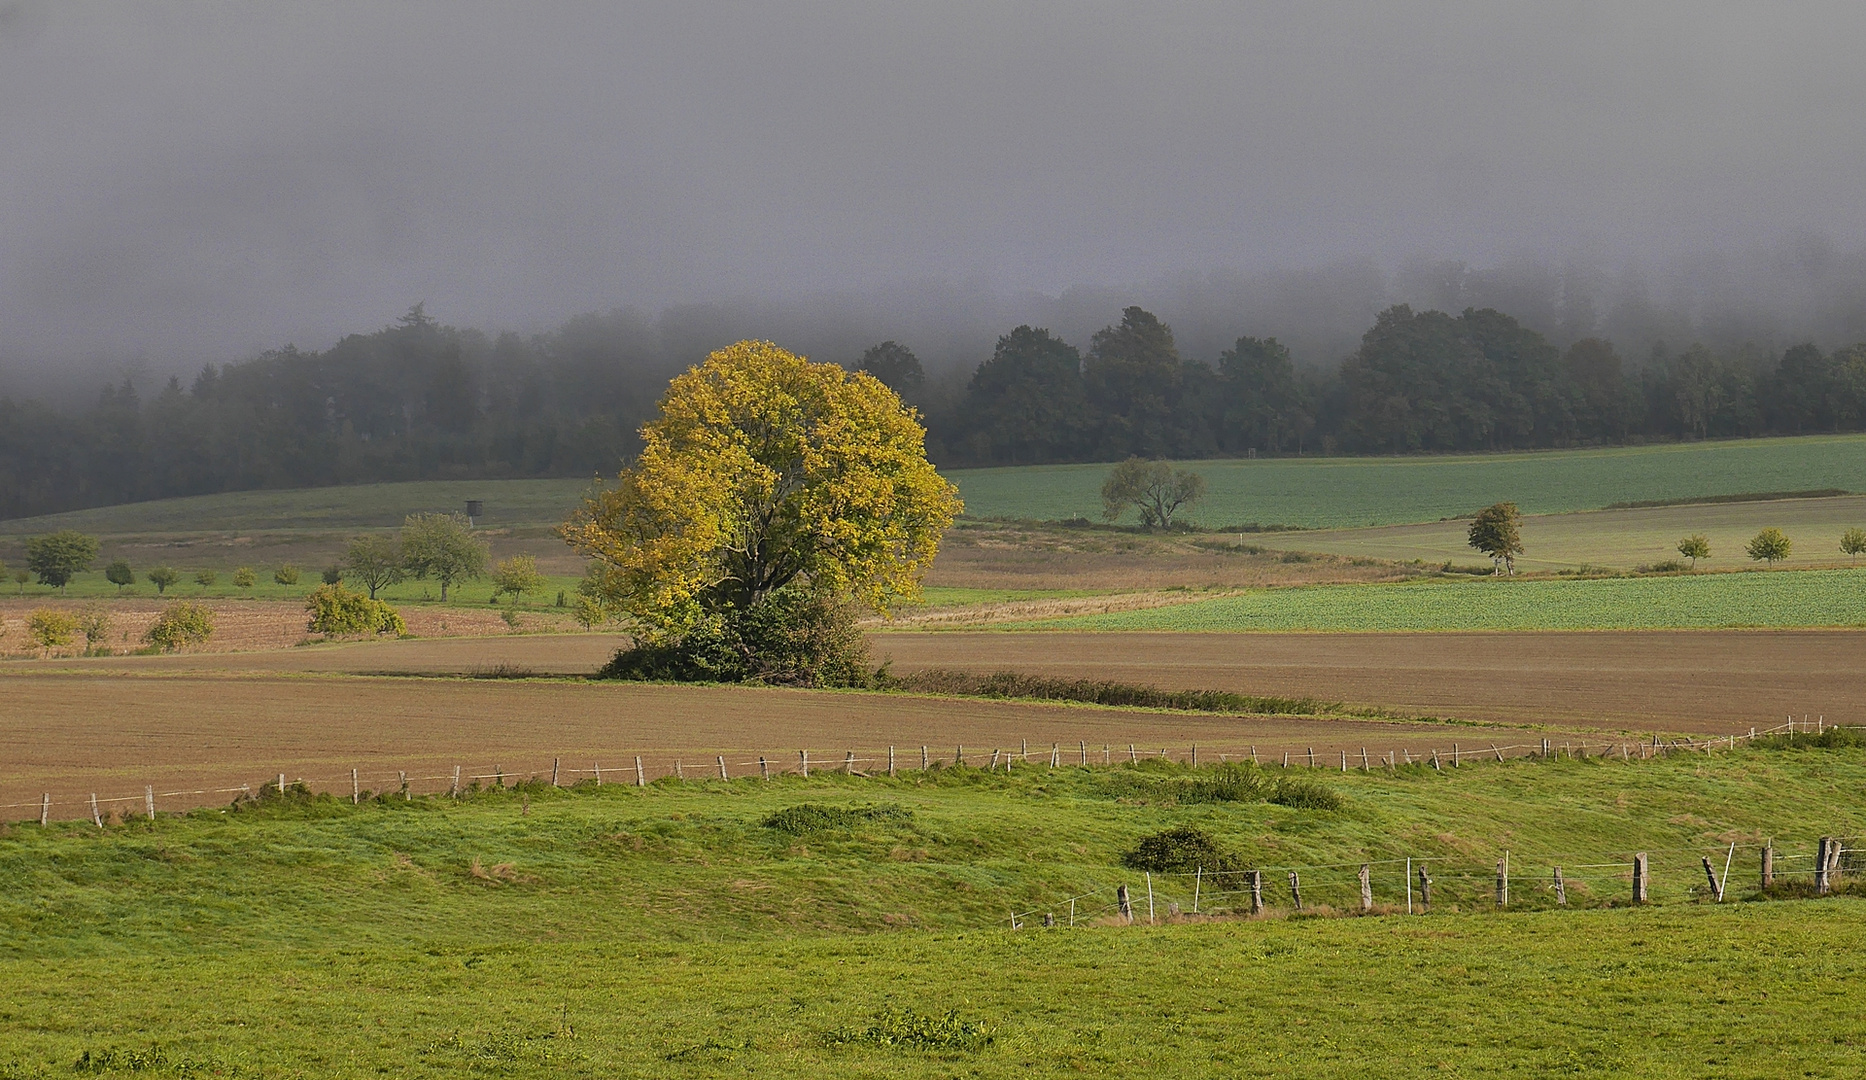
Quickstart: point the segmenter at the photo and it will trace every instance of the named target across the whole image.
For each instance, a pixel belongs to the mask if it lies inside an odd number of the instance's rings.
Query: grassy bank
[[[1352,1066],[1392,1075],[1526,1071],[1612,1075],[1845,1075],[1861,1067],[1866,1025],[1843,987],[1866,972],[1852,941],[1866,924],[1860,899],[1709,905],[1699,859],[1739,843],[1730,899],[1754,896],[1755,844],[1772,837],[1783,872],[1795,872],[1816,836],[1866,831],[1866,750],[1805,748],[1694,754],[1647,762],[1528,761],[1367,774],[1291,771],[1342,798],[1339,810],[1202,800],[1193,771],[1168,765],[919,774],[495,791],[464,799],[288,800],[106,827],[13,825],[0,838],[0,869],[15,886],[0,897],[0,1066],[11,1075],[67,1075],[78,1060],[161,1075],[429,1075],[471,1069],[522,1075],[1043,1075],[1091,1071],[1327,1077]],[[1040,912],[1096,917],[1117,883],[1142,893],[1145,876],[1120,862],[1141,838],[1173,826],[1202,828],[1239,859],[1274,870],[1272,904],[1288,914],[1281,867],[1301,867],[1306,906],[1354,907],[1357,864],[1370,861],[1381,918],[1168,923],[1169,904],[1191,910],[1194,878],[1166,872],[1152,878],[1160,924],[1039,929]],[[1402,858],[1429,860],[1436,888],[1432,914],[1406,918]],[[1627,911],[1622,864],[1634,849],[1652,852],[1654,909]],[[1506,850],[1517,881],[1509,911],[1496,911],[1491,875]],[[1570,907],[1558,911],[1546,881],[1553,864],[1567,867]],[[1202,910],[1242,905],[1203,879]]]
[[[1866,579],[1849,570],[1702,574],[1629,578],[1429,580],[1388,584],[1310,586],[1252,592],[1171,606],[1014,624],[1021,629],[1208,631],[1385,631],[1848,627],[1866,625]]]

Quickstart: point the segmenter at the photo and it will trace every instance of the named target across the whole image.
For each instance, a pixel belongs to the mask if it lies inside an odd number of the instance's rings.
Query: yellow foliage
[[[649,631],[680,632],[710,610],[750,607],[773,590],[795,582],[828,589],[884,614],[894,600],[918,598],[920,579],[936,552],[940,536],[961,508],[955,487],[939,476],[924,454],[924,427],[893,391],[872,376],[806,360],[768,342],[744,341],[719,351],[672,381],[661,403],[661,416],[641,428],[644,446],[640,457],[560,528],[566,541],[598,562],[585,589],[609,616],[626,613]]]

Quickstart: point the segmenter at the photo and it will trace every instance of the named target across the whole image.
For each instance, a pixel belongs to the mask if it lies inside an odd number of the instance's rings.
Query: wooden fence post
[[[854,752],[851,750],[846,752],[845,763],[842,771],[847,775],[854,775],[856,771],[855,766],[856,762]]]
[[[1723,891],[1712,863],[1708,857],[1702,857],[1702,864],[1711,888],[1715,902],[1719,903],[1723,902]]]
[[[1251,914],[1259,915],[1264,911],[1263,890],[1263,878],[1261,870],[1253,870],[1250,874]]]
[[[1370,912],[1373,905],[1371,881],[1371,868],[1369,864],[1361,864],[1359,871],[1359,876],[1361,908],[1362,913]]]
[[[97,797],[95,793],[91,793],[90,800],[90,804],[95,825],[102,830],[103,824],[99,810]]]
[[[1028,747],[1027,738],[1020,741],[1020,758],[1026,763],[1028,763]]]
[[[809,774],[809,765],[807,748],[800,751],[800,768],[801,774],[804,778],[808,778]]]
[[[145,790],[146,815],[148,820],[153,821],[155,818],[155,807],[153,789],[153,785],[146,785]]]
[[[1117,901],[1119,913],[1128,923],[1132,923],[1132,912],[1128,888],[1124,883],[1117,887]]]
[[[1202,865],[1195,867],[1195,891],[1192,908],[1192,913],[1197,914],[1198,912],[1201,892],[1202,876]]]
[[[1282,757],[1282,767],[1286,770],[1289,766],[1289,754],[1287,750],[1284,750]]]
[[[1432,752],[1431,761],[1432,768],[1436,771],[1442,771],[1442,767],[1440,763],[1439,753],[1435,747]]]
[[[1456,768],[1461,767],[1461,760],[1459,744],[1454,742],[1452,748],[1453,766]]]
[[[285,774],[281,772],[277,777],[277,792],[282,798],[286,792],[285,778]]]
[[[1417,872],[1420,890],[1421,909],[1429,910],[1431,903],[1431,892],[1432,880],[1428,872],[1428,865],[1422,861],[1418,866]]]
[[[638,754],[634,759],[637,788],[645,787],[645,776],[640,756]]]
[[[889,745],[887,751],[887,775],[891,778],[896,776],[895,753],[894,745]]]
[[[1289,872],[1288,877],[1294,909],[1300,912],[1302,905],[1301,903],[1299,873],[1293,870]]]
[[[1086,741],[1079,741],[1079,767],[1086,768],[1087,764],[1086,749]]]
[[[502,789],[504,788],[502,766],[495,764],[494,771],[495,787]]]
[[[1541,741],[1541,757],[1545,760],[1550,757],[1550,740],[1544,737]]]
[[[1565,886],[1561,867],[1556,865],[1553,869],[1553,887],[1555,892],[1557,905],[1566,905]]]
[[[759,759],[759,765],[761,778],[767,782],[770,778],[768,762],[767,758],[761,755]]]
[[[47,826],[49,821],[49,805],[50,807],[49,793],[42,793],[41,810],[39,824],[43,827]]]
[[[1111,765],[1111,748],[1109,744],[1104,744],[1104,766],[1108,766]]]
[[[1250,748],[1250,754],[1253,766],[1260,764],[1258,759],[1257,748],[1253,743]]]
[[[1498,762],[1502,763],[1505,759],[1502,751],[1494,743],[1491,744],[1491,748]]]
[[[1369,757],[1366,747],[1360,747],[1362,766],[1364,772],[1370,771]]]
[[[1348,770],[1347,763],[1347,756],[1344,748],[1340,753],[1340,772],[1345,774]]]
[[[1001,751],[997,748],[992,753],[989,766],[988,771],[995,771],[997,767]]]
[[[716,755],[716,760],[721,780],[724,781],[729,779],[727,767],[722,755]]]
[[[1772,843],[1763,845],[1760,856],[1760,874],[1761,888],[1766,890],[1772,887],[1774,878],[1773,855],[1773,848]]]
[[[551,786],[558,787],[560,775],[561,757],[554,757],[551,782]]]
[[[1832,887],[1829,879],[1829,866],[1831,859],[1831,847],[1834,841],[1829,837],[1822,837],[1818,840],[1815,871],[1815,886],[1817,895],[1827,895]]]
[[[1146,871],[1147,898],[1149,918],[1149,925],[1155,925],[1155,911],[1153,890],[1151,882],[1151,873]]]
[[[599,762],[593,762],[593,770],[595,786],[600,788],[602,785],[602,774]]]
[[[1507,907],[1508,901],[1508,862],[1506,853],[1505,857],[1499,860],[1497,865],[1496,888],[1496,903],[1498,907]]]
[[[1315,767],[1315,752],[1313,747],[1308,747],[1308,767],[1312,769]]]
[[[398,774],[401,793],[404,795],[405,801],[409,801],[411,799],[406,771],[398,770]]]
[[[360,804],[360,783],[357,769],[352,768],[352,800],[354,806]]]
[[[929,766],[929,754],[927,745],[922,745],[920,757],[921,761],[920,768],[923,772],[928,770]]]
[[[964,765],[964,756],[963,745],[961,744],[956,747],[954,765]]]
[[[1129,753],[1130,751],[1130,764],[1137,763],[1138,760],[1136,746],[1130,742]]]
[[[1649,882],[1648,875],[1649,867],[1648,856],[1646,852],[1639,852],[1634,855],[1633,872],[1633,903],[1642,904],[1647,902],[1649,894]]]
[[[459,798],[461,785],[461,766],[455,765],[453,772],[453,776],[450,791],[450,795],[455,798]]]
[[[675,776],[678,781],[684,782],[684,764],[678,757],[674,764]]]

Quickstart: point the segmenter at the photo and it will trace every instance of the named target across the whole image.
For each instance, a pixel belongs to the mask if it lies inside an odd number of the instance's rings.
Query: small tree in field
[[[256,583],[256,575],[250,567],[238,567],[234,572],[231,580],[234,586],[241,589],[249,589],[254,587]]]
[[[87,649],[96,650],[102,647],[111,630],[111,618],[103,606],[92,605],[82,609],[77,619],[77,627],[86,639]]]
[[[77,628],[77,621],[67,612],[46,608],[33,611],[27,619],[28,634],[35,644],[48,649],[69,645]]]
[[[214,613],[206,606],[183,600],[165,609],[145,634],[145,640],[163,651],[174,651],[186,646],[206,643],[214,629]]]
[[[456,582],[481,578],[485,575],[488,556],[487,548],[472,536],[470,523],[463,515],[456,513],[412,514],[405,519],[400,542],[406,572],[417,578],[435,577],[441,584],[441,601],[446,601],[450,587]]]
[[[217,571],[209,570],[200,570],[194,576],[195,582],[204,590],[215,585],[218,579]]]
[[[1857,558],[1861,553],[1866,552],[1866,529],[1852,528],[1843,533],[1840,543],[1840,550],[1850,556],[1850,560],[1856,564]]]
[[[1493,577],[1505,573],[1514,574],[1513,558],[1525,551],[1520,536],[1520,513],[1514,502],[1500,502],[1484,509],[1476,515],[1468,533],[1467,543],[1493,560]]]
[[[1786,559],[1791,554],[1792,542],[1781,530],[1772,527],[1765,529],[1749,542],[1746,548],[1747,554],[1752,561],[1765,561],[1772,567],[1774,562]]]
[[[346,589],[339,582],[313,590],[306,599],[307,628],[310,632],[333,636],[355,634],[405,634],[407,629],[400,615],[386,603]]]
[[[119,559],[112,562],[106,567],[105,576],[107,581],[116,586],[119,594],[125,586],[134,584],[135,576],[132,568],[125,560]]]
[[[275,583],[282,586],[295,586],[300,581],[300,571],[295,565],[288,563],[279,565],[275,570],[274,575]]]
[[[1680,540],[1677,546],[1677,551],[1683,556],[1691,560],[1694,570],[1699,559],[1709,557],[1711,553],[1710,547],[1707,537],[1701,534],[1695,534]]]
[[[351,579],[364,585],[371,600],[376,599],[378,590],[403,580],[403,554],[394,537],[378,533],[355,537],[347,548],[343,565]]]
[[[28,568],[37,576],[40,583],[57,588],[62,592],[75,574],[89,569],[98,554],[98,539],[73,530],[68,529],[27,541],[26,547]]]
[[[182,575],[175,568],[166,566],[159,566],[149,571],[147,576],[150,582],[157,586],[159,595],[165,594],[167,588],[177,583]]]
[[[495,601],[502,595],[510,595],[517,598],[542,590],[545,585],[545,578],[537,571],[535,558],[529,554],[521,553],[498,563],[493,574],[495,588],[492,597]]]
[[[1119,463],[1107,476],[1101,490],[1104,518],[1109,521],[1117,521],[1129,506],[1137,509],[1145,528],[1170,528],[1173,516],[1179,511],[1198,502],[1205,492],[1205,481],[1200,475],[1184,470],[1175,470],[1165,462],[1149,461],[1135,457]]]
[[[23,596],[24,585],[30,581],[31,575],[27,569],[21,568],[14,571],[12,575],[12,579],[15,583],[17,587],[17,594]]]

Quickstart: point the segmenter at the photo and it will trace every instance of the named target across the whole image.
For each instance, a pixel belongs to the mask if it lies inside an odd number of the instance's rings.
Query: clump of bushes
[[[1268,802],[1297,809],[1340,810],[1345,804],[1345,798],[1330,787],[1314,781],[1287,776],[1274,776],[1268,771],[1252,764],[1228,763],[1175,785],[1174,792],[1180,803],[1225,802],[1257,803]]]
[[[760,824],[766,828],[793,835],[852,828],[871,823],[906,823],[912,820],[911,811],[894,805],[849,808],[833,807],[820,804],[801,803],[772,812]]]
[[[836,597],[804,587],[777,589],[754,607],[709,613],[680,635],[646,639],[621,652],[598,673],[600,678],[692,682],[757,682],[762,684],[825,687],[865,687],[874,682],[866,644],[849,605]]]
[[[1223,846],[1210,834],[1196,827],[1182,826],[1158,832],[1143,838],[1135,847],[1123,855],[1122,864],[1131,868],[1158,873],[1181,872],[1189,873],[1201,868],[1208,872],[1231,872],[1249,868],[1246,860]]]
[[[166,652],[204,643],[210,638],[214,628],[214,617],[211,608],[188,601],[182,601],[169,606],[161,613],[145,634],[145,640],[152,646]]]
[[[293,586],[299,583],[300,577],[300,571],[294,564],[286,563],[277,567],[274,572],[274,580],[276,584],[283,586]]]
[[[307,596],[306,609],[309,615],[307,631],[332,636],[352,634],[393,634],[399,636],[406,633],[406,627],[401,615],[386,603],[344,588],[340,583],[322,585]]]
[[[888,1009],[878,1014],[870,1025],[864,1028],[837,1029],[826,1034],[825,1041],[832,1045],[857,1044],[906,1048],[929,1051],[975,1051],[993,1042],[991,1030],[983,1024],[962,1019],[954,1009],[941,1016],[924,1015],[907,1009]]]
[[[1866,747],[1866,734],[1857,728],[1836,726],[1828,728],[1818,734],[1803,732],[1762,737],[1754,740],[1753,745],[1758,748],[1775,750],[1798,749],[1852,749]]]
[[[1346,801],[1342,795],[1327,786],[1311,781],[1286,778],[1278,782],[1276,792],[1270,796],[1269,802],[1292,808],[1331,811],[1342,809]]]

